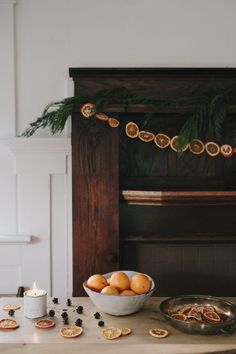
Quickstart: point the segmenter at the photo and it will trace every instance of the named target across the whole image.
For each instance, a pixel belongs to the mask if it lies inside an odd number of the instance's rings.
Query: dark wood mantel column
[[[84,119],[80,113],[74,113],[72,121],[73,126],[72,133],[72,152],[73,156],[72,171],[73,205],[73,296],[85,295],[81,283],[94,273],[105,273],[113,270],[118,269],[119,229],[119,204],[118,141],[119,133],[118,129],[111,128],[103,122],[98,121],[94,118]]]

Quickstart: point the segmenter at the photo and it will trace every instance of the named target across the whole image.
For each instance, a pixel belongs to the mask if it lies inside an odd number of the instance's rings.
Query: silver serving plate
[[[160,309],[165,318],[169,321],[171,325],[180,330],[186,333],[193,334],[208,334],[225,333],[229,334],[233,333],[235,329],[236,315],[236,305],[228,301],[218,298],[210,296],[196,295],[186,295],[182,296],[178,296],[166,299],[160,305]],[[217,324],[203,323],[190,323],[180,320],[174,318],[169,315],[172,313],[177,312],[180,307],[189,305],[190,306],[202,305],[205,306],[214,306],[216,310],[228,316],[228,319],[225,321]]]

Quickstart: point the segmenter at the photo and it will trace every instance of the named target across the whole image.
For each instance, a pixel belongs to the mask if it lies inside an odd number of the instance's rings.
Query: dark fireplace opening
[[[176,136],[184,119],[192,114],[192,107],[168,107],[158,113],[154,112],[151,120],[146,121],[147,107],[143,104],[125,104],[118,102],[113,102],[104,107],[104,111],[108,116],[116,118],[120,123],[118,128],[112,128],[107,124],[94,118],[84,119],[80,112],[80,107],[76,107],[72,119],[73,231],[73,296],[85,295],[81,285],[91,274],[98,273],[102,274],[119,269],[134,270],[149,274],[156,280],[156,295],[171,295],[195,293],[222,296],[234,295],[236,291],[235,275],[236,267],[236,224],[234,215],[236,202],[236,155],[228,159],[221,156],[211,157],[205,152],[200,155],[195,155],[188,150],[181,157],[170,147],[163,149],[158,148],[153,141],[149,143],[127,137],[125,131],[126,122],[134,122],[143,130],[150,131],[156,134],[160,132],[172,137]],[[123,86],[135,93],[150,97],[181,97],[193,92],[196,88],[206,90],[212,87],[219,89],[236,84],[236,70],[232,69],[78,69],[69,70],[75,82],[75,95],[92,95],[103,89]],[[222,133],[226,143],[231,131],[231,122],[236,116],[233,104],[229,111],[230,116],[229,124]],[[201,138],[205,141],[211,138],[206,135]]]

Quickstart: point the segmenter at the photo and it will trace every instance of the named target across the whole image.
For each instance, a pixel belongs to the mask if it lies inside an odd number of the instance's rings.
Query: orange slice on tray
[[[167,148],[165,147],[169,146],[170,142],[170,138],[166,135],[161,133],[158,133],[155,137],[154,141],[157,146],[162,149]]]
[[[178,142],[179,136],[175,136],[171,139],[170,144],[170,145],[173,151],[174,150],[176,152],[178,152],[183,151],[183,152],[187,150],[188,146],[188,144],[185,144],[181,149],[178,145]]]
[[[135,138],[138,137],[139,133],[139,128],[137,124],[133,122],[130,122],[126,124],[125,131],[127,136],[131,138]]]
[[[8,318],[6,319],[1,319],[0,322],[0,330],[8,330],[15,329],[19,327],[19,325],[16,320],[12,319],[8,319]]]
[[[53,320],[49,319],[45,319],[47,318],[43,319],[39,319],[39,320],[35,322],[35,327],[39,329],[47,329],[51,328],[55,326],[55,322]]]
[[[149,334],[153,336],[154,337],[159,338],[163,338],[167,337],[169,333],[168,332],[167,330],[159,328],[153,328],[149,330]]]
[[[108,121],[108,116],[106,114],[102,113],[98,113],[94,115],[96,116],[95,117],[100,120],[103,121]]]
[[[205,147],[204,143],[200,140],[199,139],[196,139],[192,140],[189,144],[189,150],[194,154],[200,154],[204,152]]]
[[[124,328],[120,329],[122,330],[122,334],[120,335],[125,336],[126,336],[130,334],[131,334],[132,330],[129,328]]]
[[[144,142],[149,142],[155,139],[153,138],[155,137],[153,133],[146,131],[140,131],[139,134],[140,141],[141,140]]]
[[[172,314],[171,317],[178,320],[186,321],[187,320],[187,316],[183,313],[174,313],[176,314]]]
[[[205,144],[205,149],[207,153],[211,156],[213,156],[213,157],[218,155],[220,152],[220,148],[218,144],[214,142],[209,142]]]
[[[215,323],[219,323],[221,320],[219,316],[216,312],[210,311],[209,312],[205,312],[203,315],[205,319],[209,322],[214,324]]]
[[[75,338],[81,335],[83,331],[84,330],[80,327],[74,326],[69,326],[67,327],[62,327],[60,331],[60,334],[62,337],[70,339],[71,338]]]
[[[81,112],[82,114],[85,118],[88,118],[94,115],[95,113],[95,108],[94,104],[87,102],[89,103],[85,103],[81,108]]]
[[[223,144],[225,145],[222,145],[220,149],[221,153],[224,157],[230,157],[232,156],[234,152],[232,146],[228,144]]]
[[[113,128],[114,128],[118,127],[120,123],[119,122],[116,118],[110,118],[112,117],[108,118],[108,124]]]
[[[6,311],[13,310],[15,311],[21,308],[21,306],[16,304],[7,304],[3,306],[3,310]]]
[[[122,329],[114,327],[109,327],[111,328],[107,328],[102,331],[102,334],[105,339],[109,340],[113,340],[119,338],[122,334]]]

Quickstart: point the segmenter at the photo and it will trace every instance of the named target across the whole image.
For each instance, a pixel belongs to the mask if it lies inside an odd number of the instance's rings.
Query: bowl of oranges
[[[153,279],[147,275],[133,271],[117,271],[109,273],[103,275],[97,274],[92,275],[88,280],[83,283],[84,289],[98,309],[108,314],[118,316],[126,315],[134,313],[140,310],[146,301],[151,295],[155,289],[155,285]]]

